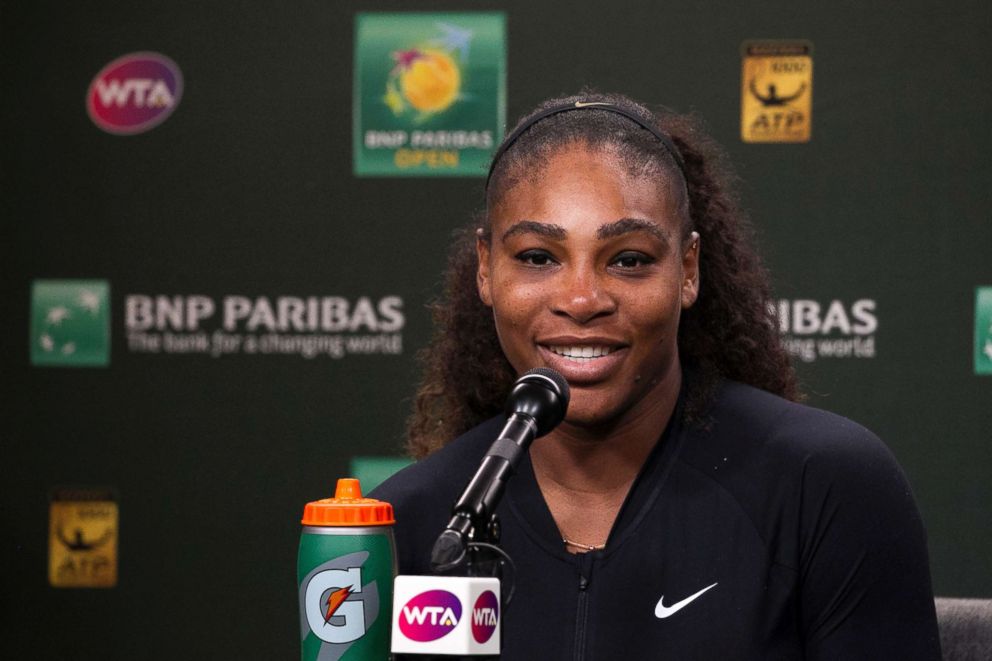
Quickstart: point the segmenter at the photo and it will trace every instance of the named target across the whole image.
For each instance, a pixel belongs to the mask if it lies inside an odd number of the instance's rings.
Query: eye
[[[643,253],[630,251],[625,251],[613,258],[609,266],[625,270],[633,270],[654,263],[655,259]]]
[[[517,254],[516,259],[528,266],[541,267],[552,265],[555,261],[550,254],[544,250],[530,249]]]

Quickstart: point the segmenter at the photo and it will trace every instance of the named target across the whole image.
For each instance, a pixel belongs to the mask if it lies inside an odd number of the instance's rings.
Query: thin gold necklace
[[[605,543],[597,545],[590,545],[577,542],[568,539],[563,536],[562,539],[563,543],[567,546],[570,546],[587,551],[601,550],[605,548]]]

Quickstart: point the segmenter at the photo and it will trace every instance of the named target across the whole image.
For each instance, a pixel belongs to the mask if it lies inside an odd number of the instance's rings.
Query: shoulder
[[[845,535],[847,541],[876,530],[885,530],[895,538],[907,532],[915,536],[922,528],[908,481],[890,450],[872,431],[842,416],[789,401],[745,385],[727,381],[715,395],[706,423],[689,429],[684,439],[679,462],[703,483],[728,495],[747,515],[777,561],[794,568],[801,566],[804,546],[807,550],[826,525]]]
[[[899,469],[891,452],[877,436],[860,424],[837,414],[789,401],[767,392],[742,384],[728,381],[723,383],[715,396],[708,415],[696,436],[695,450],[721,451],[729,448],[741,458],[760,457],[762,464],[799,467],[821,466],[856,470],[878,468]]]
[[[939,658],[925,532],[908,483],[893,455],[875,434],[842,416],[791,402],[741,384],[726,383],[715,398],[708,433],[696,433],[686,445],[693,468],[733,496],[763,538],[771,559],[795,571],[807,657],[814,658]]]

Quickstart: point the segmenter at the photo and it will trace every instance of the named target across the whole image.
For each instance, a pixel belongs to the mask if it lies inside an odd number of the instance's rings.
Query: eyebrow
[[[668,233],[656,223],[644,219],[632,218],[624,218],[614,222],[603,225],[597,230],[597,238],[602,239],[611,238],[634,232],[643,231],[648,233],[654,236],[663,242],[668,243],[670,239]]]
[[[564,240],[567,235],[566,229],[558,225],[542,223],[533,221],[523,220],[514,224],[504,232],[501,238],[504,242],[509,238],[518,234],[533,233],[557,240]]]
[[[634,232],[646,232],[666,243],[670,243],[670,238],[667,232],[656,223],[644,219],[632,218],[625,218],[600,226],[597,231],[597,238],[601,240],[615,237]],[[505,241],[514,235],[532,233],[558,240],[564,240],[567,236],[567,231],[559,225],[536,222],[536,221],[523,220],[514,224],[503,233],[501,239]]]

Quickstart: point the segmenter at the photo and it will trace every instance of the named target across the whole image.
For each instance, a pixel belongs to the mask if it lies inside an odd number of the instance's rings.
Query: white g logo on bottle
[[[334,613],[332,618],[325,620],[325,604],[321,603],[324,592],[351,586],[351,593],[362,593],[361,567],[354,567],[346,570],[336,569],[325,570],[314,575],[306,586],[305,607],[307,621],[311,631],[322,641],[335,644],[352,642],[363,636],[366,632],[364,605],[361,600],[347,600],[341,603]],[[344,619],[344,624],[335,624],[331,621],[340,618]]]

